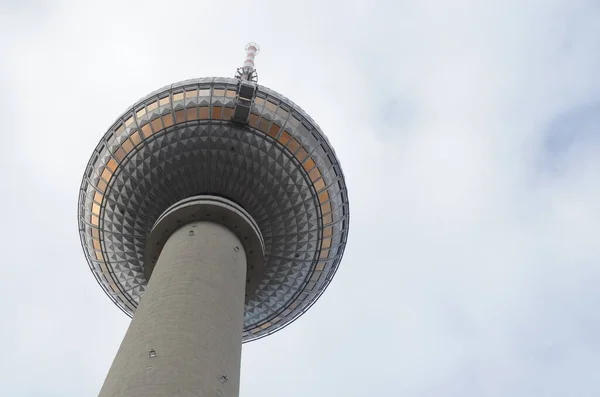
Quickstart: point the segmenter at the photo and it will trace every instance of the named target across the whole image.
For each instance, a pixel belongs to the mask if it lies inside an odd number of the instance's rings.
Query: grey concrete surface
[[[239,382],[246,271],[246,256],[240,240],[230,231],[221,225],[208,222],[194,222],[186,225],[175,231],[165,244],[148,285],[107,376],[98,397],[237,397],[239,393]]]

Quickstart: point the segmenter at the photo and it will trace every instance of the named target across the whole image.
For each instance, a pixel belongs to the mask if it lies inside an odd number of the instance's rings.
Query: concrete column
[[[246,277],[246,257],[240,240],[228,229],[218,224],[207,222],[196,222],[185,225],[174,232],[165,243],[143,296],[98,397],[239,397],[240,363]]]

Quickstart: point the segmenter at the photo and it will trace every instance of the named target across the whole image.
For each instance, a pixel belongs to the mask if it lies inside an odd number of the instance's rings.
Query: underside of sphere
[[[343,254],[348,232],[348,206],[345,182],[335,154],[319,127],[297,106],[286,98],[264,87],[256,85],[248,102],[247,87],[240,86],[240,80],[224,78],[208,78],[187,81],[162,88],[139,101],[119,118],[106,134],[92,155],[81,188],[79,212],[80,235],[89,264],[98,281],[115,303],[129,315],[133,314],[148,282],[144,270],[144,253],[149,235],[157,219],[172,205],[191,196],[211,195],[232,201],[247,211],[256,222],[264,240],[264,276],[245,305],[243,339],[248,341],[270,334],[294,320],[312,305],[331,281]]]

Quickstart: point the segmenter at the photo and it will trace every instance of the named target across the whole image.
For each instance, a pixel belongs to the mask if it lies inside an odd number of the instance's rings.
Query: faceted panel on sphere
[[[234,121],[234,108],[240,80],[226,78],[203,78],[176,83],[156,91],[136,103],[121,116],[107,132],[92,155],[83,179],[79,203],[79,228],[82,245],[89,265],[94,275],[113,302],[129,315],[133,315],[147,283],[144,272],[144,253],[147,239],[155,221],[171,205],[190,196],[209,194],[225,197],[242,206],[258,224],[265,242],[265,271],[254,297],[245,304],[243,340],[250,341],[272,333],[290,323],[307,310],[327,287],[339,265],[347,239],[349,215],[347,193],[343,175],[335,154],[324,134],[312,119],[290,100],[263,86],[256,85],[256,97],[249,105],[250,113],[246,124]],[[242,100],[247,102],[248,92],[242,92]]]

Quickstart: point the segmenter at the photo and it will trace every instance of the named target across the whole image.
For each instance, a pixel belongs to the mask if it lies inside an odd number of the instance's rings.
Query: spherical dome
[[[155,222],[167,208],[181,200],[198,195],[220,196],[238,204],[255,220],[264,239],[265,258],[263,278],[245,305],[243,341],[254,340],[282,328],[307,310],[326,288],[338,268],[347,240],[349,213],[346,187],[340,165],[327,139],[313,120],[290,100],[265,87],[230,78],[205,78],[185,81],[162,88],[139,101],[122,115],[106,133],[93,153],[84,175],[79,198],[79,229],[85,255],[95,277],[113,302],[129,315],[133,315],[148,281],[144,272],[144,253],[148,237]]]

